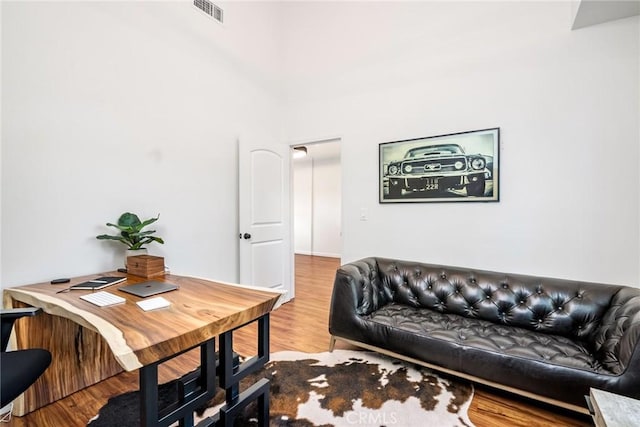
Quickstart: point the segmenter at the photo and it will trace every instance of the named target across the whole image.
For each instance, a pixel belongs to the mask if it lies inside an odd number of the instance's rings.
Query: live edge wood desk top
[[[114,272],[74,278],[70,283],[52,286],[49,282],[4,289],[4,307],[15,306],[14,301],[41,308],[48,314],[68,319],[101,335],[108,344],[116,360],[127,371],[136,370],[143,366],[172,356],[194,347],[211,338],[252,321],[276,308],[282,294],[272,290],[266,290],[168,274],[150,279]],[[92,292],[87,290],[76,290],[57,294],[62,288],[103,276],[127,276],[127,281],[102,289],[127,299],[126,303],[105,307],[99,307],[80,299],[80,296]],[[172,304],[167,308],[145,312],[135,303],[143,299],[118,290],[119,287],[150,280],[168,282],[178,285],[181,289],[160,294]]]

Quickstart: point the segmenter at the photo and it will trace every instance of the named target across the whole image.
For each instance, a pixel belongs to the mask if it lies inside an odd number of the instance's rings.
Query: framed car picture
[[[500,133],[499,128],[487,129],[383,143],[379,144],[379,203],[432,202],[495,202],[499,200],[499,151]]]

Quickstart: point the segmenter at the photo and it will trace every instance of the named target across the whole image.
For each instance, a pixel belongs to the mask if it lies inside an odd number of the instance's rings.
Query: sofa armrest
[[[349,325],[359,321],[359,317],[370,314],[390,301],[390,294],[385,289],[378,272],[376,258],[366,258],[361,260],[341,266],[336,273],[330,308],[329,323],[329,330],[332,335],[344,335],[340,332],[350,328]]]
[[[596,357],[607,369],[616,374],[622,374],[632,362],[632,357],[640,358],[640,289],[627,287],[623,287],[615,295],[609,308],[602,319],[601,325],[594,335],[593,342]]]

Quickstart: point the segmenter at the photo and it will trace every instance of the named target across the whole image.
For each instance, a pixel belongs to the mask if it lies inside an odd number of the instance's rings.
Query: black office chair
[[[44,372],[51,362],[51,355],[49,351],[42,349],[30,349],[10,351],[6,350],[13,325],[16,319],[26,316],[34,316],[42,311],[40,308],[20,308],[16,309],[0,309],[1,340],[0,363],[0,408],[6,406],[33,384]]]

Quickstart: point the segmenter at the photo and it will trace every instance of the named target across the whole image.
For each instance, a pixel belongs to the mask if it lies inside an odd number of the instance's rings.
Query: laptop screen
[[[162,293],[179,289],[178,286],[170,283],[155,281],[149,281],[136,284],[120,287],[119,290],[135,295],[142,297],[146,297]]]

